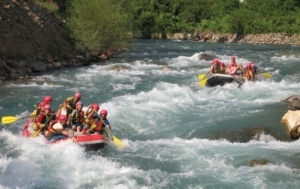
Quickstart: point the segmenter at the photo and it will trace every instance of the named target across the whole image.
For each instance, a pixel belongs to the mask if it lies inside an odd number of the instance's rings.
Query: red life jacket
[[[97,124],[95,129],[93,130],[100,132],[102,132],[104,127],[105,127],[105,126],[102,120],[100,119]]]

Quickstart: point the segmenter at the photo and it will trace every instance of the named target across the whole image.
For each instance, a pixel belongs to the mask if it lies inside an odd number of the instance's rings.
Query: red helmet
[[[60,115],[58,119],[58,121],[67,121],[68,119],[69,118],[65,115]]]
[[[221,62],[220,65],[220,66],[225,67],[225,63]]]
[[[51,105],[49,104],[45,104],[44,107],[45,110],[51,110]]]
[[[250,62],[246,64],[245,68],[248,69],[256,67],[254,66],[256,65],[252,62]]]
[[[100,115],[108,116],[107,115],[108,113],[106,109],[105,111],[104,109],[100,111]]]
[[[251,66],[252,62],[250,62],[246,64],[245,68],[251,68]]]
[[[253,69],[255,66],[256,65],[252,62],[250,62],[249,64]]]
[[[213,59],[212,64],[214,64],[219,65],[220,63],[221,62],[217,59]]]
[[[100,107],[99,104],[95,103],[96,104],[92,104],[92,106],[94,110],[98,111]]]
[[[47,104],[43,101],[41,101],[38,106],[40,108],[45,106]]]
[[[45,96],[43,100],[45,103],[50,104],[52,101],[52,97],[50,96]]]
[[[235,56],[231,56],[231,59],[234,60],[235,60]]]
[[[76,107],[80,106],[78,105],[82,105],[84,104],[80,101],[79,100],[76,104]]]
[[[76,99],[81,99],[81,94],[78,92],[77,91],[74,95],[74,97],[78,98]]]

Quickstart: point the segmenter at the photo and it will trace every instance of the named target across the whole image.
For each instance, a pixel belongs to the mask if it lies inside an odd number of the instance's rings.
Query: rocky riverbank
[[[241,43],[262,44],[268,44],[289,45],[300,45],[300,34],[287,35],[283,33],[279,33],[257,34],[226,34],[218,33],[206,32],[198,31],[193,34],[186,34],[180,33],[170,34],[166,35],[166,38],[172,40],[192,40],[202,42],[223,43]],[[153,38],[157,39],[161,39],[162,35],[153,34],[152,37]]]
[[[270,44],[291,45],[300,45],[300,35],[296,34],[289,36],[285,34],[281,33],[256,34],[228,34],[208,33],[200,31],[196,33],[195,38],[197,41],[206,42],[220,42],[225,43],[223,42],[230,43],[243,43],[262,44]]]
[[[37,5],[31,1],[21,0],[5,0],[0,2],[0,85],[3,81],[20,80],[29,79],[37,73],[41,73],[64,67],[70,67],[88,65],[94,62],[107,59],[113,54],[105,52],[98,55],[90,56],[89,53],[76,51],[74,43],[69,36],[69,32],[65,24],[65,21],[57,17],[46,9]],[[284,34],[267,34],[249,35],[227,34],[210,33],[198,31],[193,34],[173,34],[167,35],[167,39],[176,40],[195,40],[201,42],[234,43],[252,43],[275,44],[279,44],[300,45],[300,35],[296,35],[288,36]],[[160,35],[153,35],[152,38],[160,38]]]
[[[90,56],[88,53],[76,51],[75,46],[69,35],[69,32],[66,26],[65,21],[57,17],[46,9],[30,1],[24,0],[4,0],[0,2],[0,85],[3,81],[22,80],[30,79],[35,74],[62,68],[63,67],[70,67],[87,65],[95,61],[99,61],[110,57],[112,53],[103,53],[98,56]]]

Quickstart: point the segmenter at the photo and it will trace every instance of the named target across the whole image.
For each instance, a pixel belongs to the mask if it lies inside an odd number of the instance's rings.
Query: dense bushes
[[[130,37],[128,33],[130,28],[129,27],[127,14],[123,11],[119,3],[121,1],[113,0],[73,0],[69,9],[68,25],[72,31],[73,36],[76,41],[77,47],[80,49],[89,51],[94,54],[109,49],[113,49],[120,48],[125,46]]]
[[[215,31],[226,33],[241,33],[245,34],[254,33],[258,33],[281,32],[290,34],[295,33],[300,33],[300,0],[242,0],[244,1],[236,0],[166,0],[162,1],[158,0],[153,0],[149,1],[145,0],[131,0],[133,10],[129,12],[133,15],[133,22],[135,26],[135,29],[142,29],[145,34],[154,32],[156,33],[193,32],[194,30]],[[148,11],[148,15],[144,13]]]
[[[211,31],[225,33],[251,34],[276,32],[289,34],[300,33],[300,0],[87,0],[47,0],[54,1],[60,6],[66,7],[66,12],[68,16],[68,22],[79,47],[82,49],[87,49],[95,51],[122,46],[128,41],[128,33],[133,34],[140,34],[143,38],[148,38],[154,33],[164,36],[169,33],[192,33],[197,30],[206,31]]]

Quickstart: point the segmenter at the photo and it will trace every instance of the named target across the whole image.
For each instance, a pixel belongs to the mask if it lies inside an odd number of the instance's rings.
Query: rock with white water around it
[[[259,166],[266,165],[270,163],[268,160],[262,159],[258,159],[260,160],[251,160],[250,163],[250,167]]]
[[[293,110],[288,110],[288,112],[282,117],[281,122],[282,123],[283,123],[289,132],[292,139],[298,139],[300,135],[300,110],[292,111]]]

